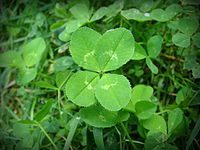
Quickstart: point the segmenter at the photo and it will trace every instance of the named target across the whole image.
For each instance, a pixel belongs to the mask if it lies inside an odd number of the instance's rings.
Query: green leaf
[[[107,109],[113,111],[117,111],[126,106],[130,100],[131,96],[131,89],[129,81],[122,75],[112,74],[105,74],[99,81],[96,88],[95,94],[100,104]]]
[[[131,32],[128,30],[124,28],[118,28],[116,29],[108,30],[107,32],[103,34],[103,35],[98,41],[95,47],[95,55],[97,58],[98,63],[101,71],[105,72],[108,71],[114,70],[120,67],[129,61],[132,57],[134,53],[135,46],[135,42]]]
[[[55,72],[60,71],[62,71],[70,68],[74,63],[73,59],[71,57],[67,56],[63,56],[63,57],[58,58],[53,65],[53,68]]]
[[[71,33],[75,31],[85,23],[81,20],[72,20],[66,23],[66,27],[65,28],[66,32]]]
[[[178,92],[176,96],[176,99],[175,100],[178,105],[182,103],[183,101],[187,99],[187,98],[191,93],[191,89],[187,87],[182,87],[184,88],[181,88]]]
[[[192,74],[194,78],[200,78],[200,64],[199,64],[195,65],[195,66],[192,70]]]
[[[181,12],[181,8],[182,9],[180,5],[176,4],[172,4],[168,6],[165,11],[167,14],[169,18],[170,19],[171,19],[175,16],[180,12]]]
[[[37,74],[37,69],[35,68],[23,68],[22,70],[22,67],[19,71],[18,75],[17,76],[17,84],[22,85],[24,85],[28,83],[34,79],[35,79],[35,78]]]
[[[196,56],[194,55],[188,55],[186,56],[185,57],[184,64],[183,65],[183,69],[191,70],[195,67],[197,63],[196,60]]]
[[[23,68],[24,66],[24,62],[20,54],[15,51],[6,51],[8,52],[1,53],[0,56],[0,67],[12,67]]]
[[[159,35],[154,35],[156,36],[152,36],[147,42],[147,47],[148,55],[153,58],[157,57],[160,53],[162,46],[162,41],[163,41],[161,36]]]
[[[82,20],[70,20],[72,21],[68,21],[65,26],[65,29],[59,34],[59,38],[60,40],[65,42],[70,40],[71,36],[71,33],[75,31],[81,27],[85,22]]]
[[[198,5],[200,4],[200,1],[198,0],[181,0],[181,2],[189,4]]]
[[[193,129],[192,130],[191,134],[187,142],[186,149],[184,150],[189,150],[193,141],[200,131],[200,118],[199,116],[198,120],[197,120],[195,125]]]
[[[193,42],[196,47],[200,48],[200,32],[197,32],[192,38]]]
[[[151,117],[155,112],[157,108],[157,107],[154,103],[147,101],[140,101],[136,103],[135,106],[136,114],[139,119],[147,119]]]
[[[95,128],[94,126],[93,131],[93,133],[95,142],[98,149],[99,150],[106,150],[105,147],[103,139],[103,130],[99,128]]]
[[[90,22],[92,22],[100,19],[107,14],[108,10],[109,11],[107,7],[102,7],[98,9],[93,15],[90,20]]]
[[[48,101],[43,107],[40,111],[35,114],[34,119],[35,120],[39,122],[43,119],[44,119],[44,117],[48,114],[50,109],[51,109],[52,105],[53,105],[54,99],[49,99]]]
[[[154,4],[153,0],[138,0],[137,5],[137,9],[138,7],[141,11],[146,12],[147,12],[152,9],[152,8]]]
[[[118,123],[119,122],[127,121],[129,119],[130,115],[130,113],[126,111],[122,110],[118,112],[118,117],[119,115],[118,119]]]
[[[40,59],[42,55],[46,48],[46,45],[44,39],[40,38],[35,38],[35,39],[28,43],[24,45],[22,49],[23,51],[23,53],[22,53],[26,66],[30,67],[34,65],[39,62]]]
[[[165,22],[170,20],[181,11],[181,9],[180,5],[176,4],[171,4],[173,5],[169,5],[165,10],[158,8],[159,9],[154,9],[151,13],[152,18],[157,21],[161,22]]]
[[[158,70],[157,65],[156,67],[148,56],[146,59],[146,63],[148,67],[151,71],[153,74],[157,74],[158,72]]]
[[[94,47],[97,42],[101,36],[100,34],[95,31],[91,29],[86,27],[82,27],[75,32],[73,33],[72,38],[70,44],[70,52],[75,62],[83,68],[95,71],[100,71],[98,62],[97,62],[95,54]]]
[[[148,100],[148,102],[151,98],[153,94],[153,88],[150,86],[145,85],[141,84],[137,85],[132,89],[132,98],[131,98],[133,102],[139,102],[137,101]]]
[[[145,150],[177,150],[179,149],[175,146],[173,146],[167,143],[168,136],[167,136],[164,134],[160,132],[155,132],[157,133],[154,133],[150,135],[146,138],[144,146]]]
[[[106,21],[107,21],[118,14],[123,8],[124,4],[124,1],[118,0],[116,1],[112,4],[108,6],[108,13],[107,11],[106,15],[107,18],[103,20]]]
[[[149,13],[144,13],[139,10],[135,8],[131,8],[131,9],[121,11],[121,15],[127,19],[129,20],[144,21],[148,21],[152,20],[151,14]]]
[[[140,60],[146,58],[147,56],[145,49],[139,44],[135,42],[135,51],[132,58],[134,60]]]
[[[182,32],[187,35],[191,35],[197,31],[199,24],[198,19],[194,17],[190,16],[188,17],[186,17],[179,20],[178,29]]]
[[[182,121],[183,119],[183,113],[181,109],[179,108],[177,108],[169,112],[168,113],[168,134],[172,133],[178,126]]]
[[[190,37],[184,34],[180,33],[177,33],[172,36],[172,41],[175,45],[180,47],[187,48],[190,44]]]
[[[84,20],[85,22],[89,21],[90,15],[90,11],[87,5],[83,3],[79,3],[77,4],[71,8],[70,8],[69,12],[70,11],[73,16],[77,19]]]
[[[57,90],[57,87],[56,87],[49,83],[45,81],[37,81],[39,82],[35,82],[33,83],[41,88],[47,88]]]
[[[58,88],[60,88],[64,87],[64,86],[72,75],[73,75],[73,72],[69,70],[63,70],[65,71],[58,72],[56,75],[56,84]]]
[[[163,117],[156,114],[152,115],[149,119],[143,120],[141,120],[141,124],[142,122],[143,127],[151,131],[151,133],[154,132],[161,132],[165,134],[166,136],[167,132],[167,128],[166,123]]]
[[[71,38],[71,33],[69,33],[65,28],[59,35],[58,37],[61,41],[66,42],[70,40]]]
[[[34,121],[32,120],[21,120],[17,122],[23,124],[35,125],[38,124]]]
[[[85,106],[86,107],[91,105],[95,103],[96,101],[95,94],[94,94],[97,82],[99,81],[99,75],[96,73],[85,71],[81,71],[72,75],[72,76],[68,81],[66,85],[66,94],[68,98],[69,99],[74,103],[77,105],[81,106]]]
[[[117,112],[109,111],[100,106],[89,106],[91,107],[83,108],[81,109],[79,113],[82,120],[86,122],[88,124],[95,127],[103,128],[110,127],[114,126],[117,122],[117,118],[118,118]]]
[[[167,12],[162,9],[158,8],[159,9],[153,9],[155,10],[151,11],[150,15],[152,16],[152,19],[160,22],[165,22],[170,20],[171,18],[168,16]]]
[[[71,144],[76,131],[80,120],[80,118],[78,117],[74,118],[73,118],[71,122],[69,132],[67,138],[69,140],[66,140],[65,144],[63,149],[65,150],[69,150]]]
[[[14,136],[19,138],[23,138],[28,134],[30,133],[30,129],[28,124],[16,123],[13,125],[13,134]]]
[[[131,112],[135,112],[135,104],[140,101],[150,101],[153,94],[153,88],[149,86],[141,84],[138,84],[140,85],[135,85],[137,86],[133,87],[131,96],[131,100],[128,105],[127,105],[125,109],[131,111]]]

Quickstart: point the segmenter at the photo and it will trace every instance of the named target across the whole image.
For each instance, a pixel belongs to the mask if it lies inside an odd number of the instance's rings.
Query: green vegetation
[[[200,102],[200,30],[199,26],[200,14],[199,10],[200,4],[199,0],[112,0],[104,1],[82,0],[61,1],[53,0],[47,2],[43,0],[35,0],[29,1],[22,0],[18,1],[2,1],[0,26],[1,31],[0,76],[0,117],[0,150],[35,150],[44,149],[66,150],[70,149],[77,150],[82,149],[97,150],[180,150],[195,150],[200,149],[200,112],[199,108]]]

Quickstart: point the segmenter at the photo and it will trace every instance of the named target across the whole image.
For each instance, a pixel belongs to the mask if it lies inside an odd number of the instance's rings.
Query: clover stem
[[[58,150],[58,148],[55,144],[51,138],[47,133],[40,123],[38,122],[36,122],[37,125],[45,135],[49,140],[53,146],[54,146],[55,150]]]
[[[120,122],[122,127],[124,131],[132,146],[134,150],[138,150],[136,146],[133,142],[126,128],[122,122]]]

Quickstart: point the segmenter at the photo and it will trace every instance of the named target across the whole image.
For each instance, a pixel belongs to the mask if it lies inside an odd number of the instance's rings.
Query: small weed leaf
[[[34,119],[35,120],[39,122],[43,119],[44,119],[44,117],[48,114],[50,109],[51,109],[52,105],[53,105],[54,99],[49,99],[48,101],[43,107],[40,111],[35,114]]]
[[[134,60],[140,60],[146,58],[147,56],[145,49],[139,44],[135,42],[135,50],[134,54],[132,58]]]
[[[178,25],[178,29],[183,33],[187,35],[191,35],[193,34],[197,31],[199,24],[198,19],[194,17],[190,16],[185,18],[180,19]]]
[[[20,54],[15,51],[9,51],[5,52],[1,54],[0,55],[0,67],[11,67],[22,68],[26,67],[24,66],[24,62]]]
[[[73,75],[73,72],[69,70],[63,70],[65,71],[61,71],[56,74],[56,84],[58,88],[60,88],[64,87],[64,86],[72,75]]]
[[[135,85],[137,86],[133,87],[131,96],[131,100],[127,106],[126,105],[125,109],[132,112],[135,112],[135,105],[137,102],[144,101],[150,101],[153,94],[153,88],[149,86],[141,84],[138,84],[140,85]]]
[[[177,46],[185,48],[189,47],[190,43],[190,37],[182,33],[177,33],[173,35],[172,38],[172,42]]]
[[[168,134],[170,134],[174,131],[172,130],[175,130],[182,121],[183,119],[183,113],[181,109],[179,108],[177,108],[169,112],[168,113]]]
[[[135,47],[135,44],[134,39],[130,31],[126,29],[122,28],[121,28],[110,30],[105,33],[104,33],[102,37],[100,34],[93,30],[89,28],[83,27],[78,30],[73,34],[71,42],[70,51],[72,56],[76,63],[85,68],[91,70],[99,72],[102,71],[104,72],[114,70],[120,67],[124,64],[130,60],[133,55]]]
[[[99,80],[99,75],[96,73],[85,71],[81,71],[72,75],[72,76],[68,81],[66,85],[66,94],[68,98],[69,99],[74,103],[80,106],[84,106],[86,107],[91,105],[95,103],[96,102],[95,93],[95,89],[96,85]]]
[[[121,11],[121,15],[127,19],[130,20],[143,21],[147,21],[152,20],[151,14],[149,13],[144,13],[139,10],[135,8],[131,8],[131,9]]]
[[[147,47],[148,55],[153,58],[157,57],[160,53],[162,46],[162,41],[163,41],[161,36],[159,35],[154,35],[156,36],[152,36],[147,42]]]
[[[30,67],[34,65],[39,62],[40,59],[42,55],[46,48],[46,46],[45,41],[41,38],[37,38],[28,43],[24,45],[22,49],[23,51],[22,56],[23,54],[23,58],[25,62],[26,66]]]
[[[165,134],[166,136],[167,134],[167,128],[166,123],[163,117],[159,115],[155,114],[153,115],[151,115],[153,116],[145,120],[141,120],[141,122],[144,128],[148,129],[149,131],[150,129],[150,133],[148,134],[151,134],[155,132],[161,132]]]
[[[77,4],[71,8],[70,9],[71,14],[77,19],[80,20],[84,20],[85,22],[89,21],[90,15],[90,11],[87,5],[83,3],[79,3]]]
[[[200,32],[197,32],[192,38],[193,42],[196,47],[200,48]]]
[[[53,65],[53,69],[56,73],[58,71],[62,71],[70,68],[74,63],[73,59],[71,57],[67,56],[62,56],[64,57],[61,57],[55,61],[55,63]]]
[[[145,150],[177,150],[179,149],[175,146],[171,145],[167,143],[168,137],[169,136],[167,136],[161,132],[156,132],[154,133],[153,133],[146,138],[144,146],[145,148]]]
[[[35,79],[35,78],[37,74],[37,69],[35,68],[21,68],[23,69],[19,69],[19,72],[17,76],[17,80],[16,81],[18,85],[24,85],[28,83],[34,79]]]
[[[84,121],[90,125],[96,127],[103,128],[110,127],[114,126],[117,122],[118,118],[117,112],[109,111],[100,106],[89,106],[91,107],[83,108],[81,109],[79,113],[82,120]]]
[[[110,74],[105,74],[100,80],[97,85],[96,89],[95,94],[100,104],[107,109],[113,111],[117,111],[124,107],[129,103],[131,96],[131,89],[129,81],[123,76],[122,75]]]
[[[108,11],[109,11],[107,7],[102,7],[98,9],[93,15],[90,20],[90,22],[92,22],[100,19],[105,15],[106,15]]]
[[[148,56],[146,59],[146,63],[148,67],[151,71],[153,74],[157,74],[158,72],[158,70],[157,65],[156,67]]]
[[[159,9],[161,8],[155,9],[150,13],[153,19],[160,22],[165,22],[170,20],[176,15],[180,12],[181,8],[180,5],[176,4],[173,4],[169,6],[165,9],[167,10]]]
[[[157,106],[153,103],[149,101],[141,101],[137,102],[135,106],[136,114],[139,119],[147,119],[151,117],[155,112],[157,108]]]

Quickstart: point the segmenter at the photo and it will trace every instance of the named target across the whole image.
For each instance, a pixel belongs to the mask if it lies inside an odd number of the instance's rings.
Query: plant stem
[[[40,123],[38,122],[36,122],[37,125],[46,136],[52,144],[56,150],[58,150],[58,148],[55,144],[51,138],[47,133]]]
[[[136,146],[133,142],[126,128],[122,122],[120,122],[123,129],[131,144],[134,150],[138,150]]]
[[[61,115],[61,101],[60,94],[61,96],[60,89],[59,87],[57,91],[58,95],[58,108]]]

